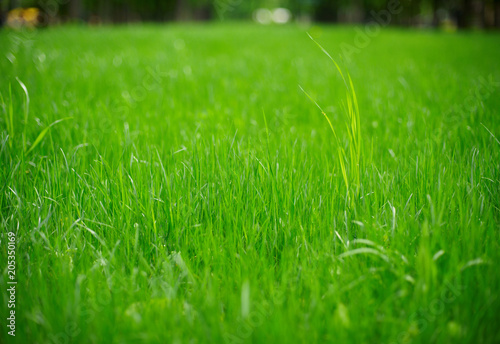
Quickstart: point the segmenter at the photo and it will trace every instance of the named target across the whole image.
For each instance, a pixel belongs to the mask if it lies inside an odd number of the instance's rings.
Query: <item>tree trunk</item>
[[[497,29],[500,29],[500,0],[495,0],[494,5],[494,24]]]
[[[471,0],[462,0],[462,5],[459,11],[457,18],[458,27],[461,28],[469,28],[471,24],[471,17],[472,7]]]
[[[176,5],[176,9],[175,13],[176,20],[180,20],[181,21],[190,19],[190,15],[189,6],[186,0],[177,0]]]
[[[82,7],[81,0],[71,0],[69,4],[69,14],[70,20],[78,20],[82,19]]]
[[[10,10],[14,8],[19,7],[19,0],[0,0],[0,27],[2,27],[5,22],[6,22],[8,13],[9,11]]]
[[[10,0],[0,0],[0,27],[2,27],[3,26],[7,19],[7,15],[9,10],[13,8],[12,5],[13,5]]]
[[[5,14],[6,12],[4,8],[3,3],[0,3],[0,28],[4,26],[3,25],[6,19],[6,15]]]
[[[433,27],[437,28],[440,24],[440,19],[438,15],[439,5],[440,7],[439,0],[433,0],[432,2],[433,18],[432,23]]]
[[[317,21],[324,22],[337,22],[338,20],[338,6],[337,2],[321,1],[317,7],[316,8],[314,14],[314,16]]]
[[[480,8],[478,16],[479,21],[479,25],[482,29],[486,28],[486,18],[485,20],[486,12],[486,5],[484,0],[481,0],[480,3]]]
[[[101,21],[107,23],[105,22],[110,22],[112,18],[111,19],[111,14],[109,0],[102,0],[97,3],[99,3],[98,10],[98,17],[99,15]]]

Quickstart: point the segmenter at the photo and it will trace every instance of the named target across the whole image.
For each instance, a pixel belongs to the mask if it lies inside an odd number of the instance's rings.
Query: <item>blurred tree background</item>
[[[0,19],[2,23],[6,21],[7,13],[11,10],[17,8],[35,7],[41,9],[44,24],[77,21],[84,21],[92,24],[149,21],[159,22],[166,21],[217,20],[251,20],[256,9],[263,8],[269,9],[284,8],[289,10],[294,20],[308,22],[314,21],[338,23],[358,23],[367,22],[374,19],[374,12],[385,11],[393,0],[0,0]],[[500,0],[399,0],[402,10],[391,21],[391,25],[426,27],[436,27],[446,25],[461,28],[500,28]]]

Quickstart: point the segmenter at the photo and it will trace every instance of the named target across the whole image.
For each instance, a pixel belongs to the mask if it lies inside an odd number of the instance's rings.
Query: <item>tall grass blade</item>
[[[28,90],[24,83],[17,77],[16,78],[16,79],[25,93],[25,97],[24,116],[24,120],[23,139],[22,137],[23,143],[23,150],[26,150],[26,132],[28,121],[28,117],[30,101]]]
[[[299,86],[306,95],[320,110],[327,120],[336,140],[339,158],[342,174],[347,190],[347,194],[350,201],[353,202],[355,197],[359,192],[361,181],[360,175],[361,165],[361,140],[359,107],[351,76],[348,72],[344,74],[338,63],[332,57],[309,33],[308,35],[311,39],[334,64],[338,71],[343,81],[346,88],[346,101],[341,103],[347,118],[345,123],[348,136],[348,155],[344,150],[329,118],[316,101]],[[355,190],[350,187],[354,184]],[[344,162],[348,160],[348,165]]]
[[[12,142],[14,135],[13,109],[12,95],[12,91],[11,84],[9,84],[9,98],[8,107],[2,94],[0,94],[0,99],[3,112],[4,112],[6,125],[7,126],[7,130],[9,137],[8,139],[9,147],[12,148]]]
[[[50,129],[50,128],[59,123],[69,119],[71,119],[74,117],[64,117],[66,118],[59,119],[52,123],[44,129],[40,133],[36,139],[31,146],[29,150],[27,150],[26,155],[30,153],[43,139]]]

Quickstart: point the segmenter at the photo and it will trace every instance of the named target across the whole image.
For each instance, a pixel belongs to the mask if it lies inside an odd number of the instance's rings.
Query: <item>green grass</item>
[[[17,343],[288,343],[292,342],[383,343],[499,343],[500,276],[498,272],[500,216],[500,47],[498,34],[421,32],[386,29],[348,63],[339,62],[339,43],[354,44],[354,28],[323,27],[312,30],[314,38],[350,73],[359,106],[360,151],[358,192],[349,194],[341,170],[337,143],[324,116],[299,88],[299,84],[326,112],[345,152],[346,175],[352,181],[356,179],[345,115],[346,88],[335,66],[301,28],[227,24],[210,26],[184,25],[87,28],[67,27],[39,30],[28,43],[16,40],[16,33],[0,31],[0,153],[1,259],[2,319],[7,317],[7,231],[17,232]],[[0,342],[13,342],[2,320]],[[25,85],[29,95],[29,111],[25,117],[27,97],[16,77]]]

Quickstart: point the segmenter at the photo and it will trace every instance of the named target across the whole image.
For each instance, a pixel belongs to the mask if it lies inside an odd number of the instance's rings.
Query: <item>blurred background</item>
[[[390,25],[425,28],[442,28],[447,30],[466,29],[500,29],[500,0],[0,0],[0,25],[11,27],[42,26],[79,22],[94,25],[147,21],[152,22],[181,21],[199,21],[252,20],[262,24],[282,24],[290,22],[308,23],[315,22],[341,23],[362,23],[379,18],[383,21],[384,14],[392,9],[397,9],[397,15],[390,20]]]

